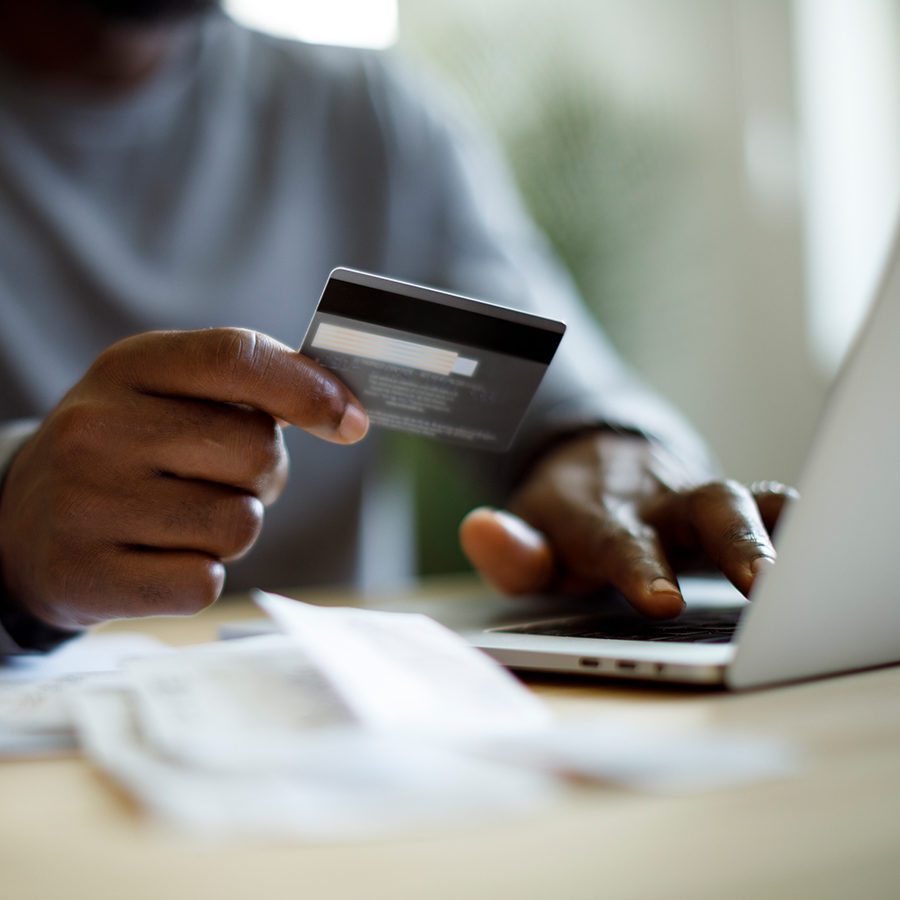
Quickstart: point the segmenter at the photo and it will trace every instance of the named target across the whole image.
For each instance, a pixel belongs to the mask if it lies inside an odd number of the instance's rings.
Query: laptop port
[[[617,668],[621,670],[626,670],[630,671],[638,669],[638,662],[631,660],[617,660]]]
[[[582,667],[591,668],[598,668],[600,664],[598,659],[590,658],[580,658],[579,663]]]

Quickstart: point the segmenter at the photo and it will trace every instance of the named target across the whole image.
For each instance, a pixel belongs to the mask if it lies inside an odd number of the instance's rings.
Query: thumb
[[[479,507],[469,513],[460,524],[459,535],[462,548],[471,563],[489,583],[502,592],[509,594],[521,594],[541,591],[549,584],[555,569],[553,554],[545,537],[521,519],[508,512]]]

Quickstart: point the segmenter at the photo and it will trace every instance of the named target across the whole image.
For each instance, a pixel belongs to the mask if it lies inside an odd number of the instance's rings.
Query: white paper
[[[551,719],[544,705],[501,666],[438,623],[422,615],[343,608],[320,608],[268,593],[256,592],[254,599],[280,628],[302,645],[308,657],[335,686],[362,723],[371,728],[402,732],[449,741],[466,741],[490,734],[515,733],[547,727]]]
[[[499,740],[482,745],[481,752],[493,759],[555,772],[580,779],[608,783],[657,792],[680,793],[712,789],[795,774],[799,766],[799,755],[784,741],[737,732],[695,728],[689,730],[641,725],[608,717],[561,723],[542,732],[524,736],[519,741]]]
[[[219,769],[240,769],[296,765],[310,733],[339,728],[358,727],[357,719],[331,684],[307,658],[303,646],[287,636],[274,636],[187,648],[170,657],[140,659],[125,667],[143,732],[158,751],[183,762]]]
[[[169,651],[169,647],[158,640],[146,635],[135,633],[109,634],[89,634],[71,641],[51,653],[16,656],[0,660],[0,685],[30,682],[68,675],[117,670],[126,659]]]
[[[57,691],[73,717],[86,755],[125,786],[155,816],[201,835],[300,839],[314,841],[372,838],[465,824],[541,808],[575,778],[664,792],[706,789],[788,774],[797,760],[781,742],[693,727],[678,730],[603,716],[579,722],[555,723],[540,700],[492,660],[425,616],[352,609],[319,608],[263,593],[257,601],[280,624],[283,634],[180,649],[167,654],[128,660],[116,674],[71,680]],[[41,689],[34,722],[54,723],[53,691]]]
[[[124,660],[137,656],[167,652],[169,648],[155,639],[139,634],[89,635],[71,642],[53,653],[42,656],[14,657],[0,666],[0,757],[37,755],[69,750],[76,746],[74,727],[69,710],[68,700],[71,694],[87,682],[109,679]]]
[[[301,770],[253,769],[225,773],[207,768],[176,763],[160,755],[141,733],[131,698],[126,691],[84,690],[73,700],[85,752],[94,762],[123,784],[157,817],[205,837],[295,838],[310,841],[354,840],[414,832],[531,811],[549,801],[559,789],[555,781],[538,773],[471,758],[443,748],[361,731],[325,732],[311,739]]]

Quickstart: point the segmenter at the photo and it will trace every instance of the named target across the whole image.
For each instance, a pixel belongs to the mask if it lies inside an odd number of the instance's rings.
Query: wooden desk
[[[900,898],[900,668],[893,668],[751,694],[701,693],[545,679],[529,683],[561,716],[607,710],[639,716],[740,727],[789,738],[809,754],[805,772],[793,779],[676,798],[652,796],[600,788],[585,789],[539,816],[427,838],[338,846],[273,845],[208,847],[148,827],[130,801],[79,758],[0,763],[0,899],[5,900],[205,900],[302,898],[309,900],[387,900],[449,898],[492,900],[635,898]],[[142,630],[177,645],[213,639],[221,622],[259,615],[246,603],[223,603],[194,619],[121,623],[114,630]],[[448,610],[451,619],[472,608],[474,594],[439,584],[426,595],[429,611]],[[387,606],[408,607],[411,597],[399,597]],[[349,599],[332,595],[319,597],[324,603]]]

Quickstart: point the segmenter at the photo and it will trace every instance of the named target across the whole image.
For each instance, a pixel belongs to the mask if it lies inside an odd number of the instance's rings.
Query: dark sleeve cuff
[[[715,473],[718,467],[701,440],[662,404],[657,403],[653,396],[639,390],[629,396],[600,399],[594,396],[575,397],[529,413],[512,449],[504,458],[504,467],[513,487],[526,477],[534,463],[557,445],[582,435],[599,432],[608,432],[642,438],[671,452],[700,477]]]
[[[69,640],[79,636],[83,632],[60,629],[42,622],[20,608],[4,591],[0,590],[0,656],[9,656],[50,652]]]

